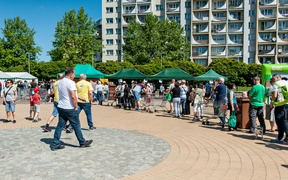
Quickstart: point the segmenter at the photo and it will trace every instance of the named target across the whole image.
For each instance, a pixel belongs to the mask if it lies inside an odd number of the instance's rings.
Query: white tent
[[[9,75],[1,71],[0,72],[0,79],[10,79],[11,77],[11,79],[13,78]]]
[[[4,73],[12,77],[12,79],[20,79],[18,80],[22,79],[29,80],[33,79],[37,79],[38,78],[34,76],[27,72],[6,72]]]

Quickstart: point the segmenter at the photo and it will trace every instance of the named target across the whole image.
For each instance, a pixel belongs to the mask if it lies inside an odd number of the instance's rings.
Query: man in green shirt
[[[265,133],[266,129],[263,112],[264,101],[265,91],[265,87],[261,84],[260,83],[260,78],[256,76],[256,77],[253,78],[254,85],[255,84],[249,92],[250,105],[249,108],[249,118],[251,125],[249,133],[254,133],[256,128],[256,117],[258,117],[260,124],[263,129],[263,134]]]

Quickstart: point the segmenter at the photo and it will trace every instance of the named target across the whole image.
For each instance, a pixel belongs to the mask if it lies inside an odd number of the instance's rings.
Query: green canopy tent
[[[109,75],[104,76],[109,79],[144,79],[148,77],[136,69],[134,68],[124,68],[120,70],[115,73],[110,75]]]
[[[74,66],[75,74],[75,78],[79,78],[80,76],[80,74],[86,74],[88,80],[89,79],[98,79],[103,78],[107,75],[97,70],[89,64],[76,64],[76,66]],[[63,72],[62,72],[63,74],[65,73]]]
[[[173,80],[171,79],[180,80],[182,79],[187,80],[193,80],[194,78],[195,77],[191,75],[183,70],[179,68],[167,68],[154,75],[148,77],[148,79],[155,80]]]
[[[194,80],[203,81],[207,81],[217,79],[220,77],[223,77],[225,81],[226,80],[227,80],[229,79],[225,76],[223,76],[217,73],[211,69],[209,71],[202,75],[195,77]]]

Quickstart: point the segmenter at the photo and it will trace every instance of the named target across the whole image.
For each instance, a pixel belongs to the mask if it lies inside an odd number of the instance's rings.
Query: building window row
[[[114,54],[114,50],[106,50],[106,55],[109,56],[113,56]],[[121,55],[121,50],[116,50],[115,53],[116,51],[116,55]]]
[[[110,29],[106,29],[106,33],[107,35],[111,35],[114,34],[114,29],[113,28],[108,28]],[[116,29],[116,34],[121,34],[121,29],[120,28],[116,28],[115,31]]]

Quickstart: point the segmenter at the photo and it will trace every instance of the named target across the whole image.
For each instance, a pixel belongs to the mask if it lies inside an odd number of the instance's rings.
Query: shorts
[[[133,91],[134,97],[135,100],[138,101],[139,101],[141,97],[139,92],[137,91]]]
[[[34,111],[35,109],[34,105],[32,106],[30,106],[30,111]]]
[[[34,104],[35,112],[38,113],[40,112],[40,105],[36,104]]]
[[[9,111],[14,112],[15,112],[15,103],[12,103],[12,101],[6,101],[6,105],[5,106],[6,112],[11,112]]]
[[[210,98],[208,97],[210,97],[210,93],[206,94],[206,92],[204,97]]]
[[[58,111],[57,106],[58,106],[58,102],[53,101],[55,102],[53,102],[54,106],[53,109],[52,116],[56,117],[58,115]]]

